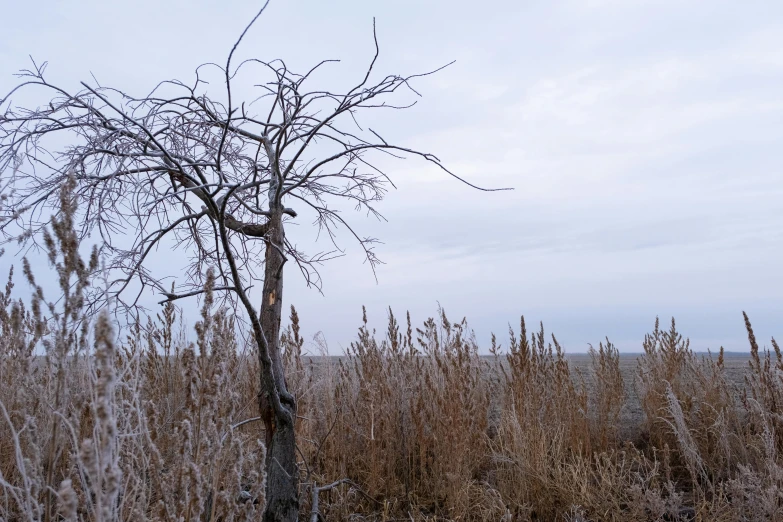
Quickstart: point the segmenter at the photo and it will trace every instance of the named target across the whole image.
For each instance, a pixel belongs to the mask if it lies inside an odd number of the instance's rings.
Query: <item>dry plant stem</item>
[[[310,518],[311,522],[318,522],[320,516],[319,507],[319,497],[320,493],[332,490],[341,484],[350,483],[349,479],[343,479],[327,485],[319,487],[314,480],[311,484],[311,511]]]

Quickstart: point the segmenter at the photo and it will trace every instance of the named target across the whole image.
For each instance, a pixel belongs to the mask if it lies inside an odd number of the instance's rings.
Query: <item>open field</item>
[[[481,356],[464,323],[451,323],[444,315],[417,328],[402,327],[391,316],[387,333],[377,338],[364,327],[345,356],[322,358],[304,356],[296,316],[282,338],[288,385],[298,398],[297,423],[302,519],[309,519],[313,486],[340,482],[320,495],[319,511],[325,520],[565,520],[569,521],[776,520],[783,518],[783,359],[775,342],[772,353],[759,351],[748,322],[750,354],[694,354],[674,327],[654,330],[643,342],[644,354],[621,355],[608,343],[586,355],[565,355],[555,341],[542,332],[521,331],[510,339],[508,352]],[[11,312],[2,316],[0,344],[0,520],[108,520],[96,515],[102,504],[115,506],[118,520],[256,520],[264,503],[265,424],[257,417],[258,361],[241,353],[230,316],[204,311],[193,343],[174,331],[175,313],[169,306],[163,316],[115,346],[108,323],[98,321],[90,344],[75,344],[69,356],[33,357],[28,334]]]

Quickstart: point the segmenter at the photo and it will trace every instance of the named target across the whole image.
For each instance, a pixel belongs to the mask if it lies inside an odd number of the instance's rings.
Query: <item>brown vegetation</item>
[[[772,353],[760,350],[748,322],[752,357],[743,387],[726,378],[724,357],[698,357],[675,329],[656,329],[645,338],[634,381],[644,415],[635,440],[624,440],[620,412],[627,399],[618,351],[608,341],[592,351],[589,371],[574,370],[554,336],[549,341],[542,329],[529,335],[523,321],[503,353],[493,342],[491,357],[481,356],[465,321],[451,323],[443,312],[417,329],[399,324],[390,311],[388,331],[380,338],[365,325],[343,358],[305,358],[297,314],[292,308],[291,326],[282,335],[289,386],[299,399],[297,427],[303,494],[319,488],[319,512],[326,520],[773,520],[783,516],[781,411],[783,359],[774,340]],[[0,520],[236,520],[258,517],[263,503],[263,423],[256,421],[257,358],[242,353],[231,317],[224,311],[213,312],[208,292],[196,330],[196,345],[187,341],[170,302],[156,320],[135,327],[120,345],[105,314],[90,331],[79,318],[80,299],[74,293],[60,303],[59,322],[43,320],[44,300],[35,298],[30,310],[11,298],[12,283],[0,295],[0,485]],[[304,494],[301,517],[311,519],[312,494]],[[80,271],[74,259],[59,262],[62,273]],[[46,346],[46,356],[35,357],[35,345]]]

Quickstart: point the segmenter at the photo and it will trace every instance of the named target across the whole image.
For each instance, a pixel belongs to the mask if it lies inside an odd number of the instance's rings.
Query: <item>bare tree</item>
[[[245,34],[263,12],[263,7],[236,41],[223,67],[211,63],[197,68],[194,82],[162,81],[149,95],[137,97],[94,81],[73,92],[47,81],[44,62],[20,73],[20,83],[0,101],[0,231],[4,242],[17,241],[34,248],[44,227],[58,212],[58,189],[67,179],[75,182],[81,238],[98,233],[108,273],[113,274],[102,294],[92,297],[95,307],[109,297],[120,310],[137,311],[144,289],[155,289],[169,301],[203,293],[204,266],[214,266],[219,275],[215,290],[246,314],[260,359],[260,408],[267,435],[267,504],[264,520],[291,521],[299,517],[298,470],[294,430],[297,402],[286,387],[280,348],[284,264],[293,260],[309,284],[321,288],[317,265],[342,253],[333,240],[341,228],[355,238],[371,266],[379,262],[373,251],[374,239],[360,236],[342,216],[340,202],[348,202],[360,210],[380,217],[375,207],[392,183],[377,161],[377,152],[397,157],[416,155],[478,190],[445,168],[437,157],[386,142],[379,133],[359,125],[358,112],[409,107],[392,102],[400,93],[418,96],[410,82],[423,74],[372,79],[379,49],[375,38],[375,57],[359,82],[343,93],[307,89],[312,77],[330,60],[323,61],[304,74],[293,73],[282,60],[251,59],[232,66],[232,57]],[[314,216],[316,226],[332,240],[332,250],[307,256],[286,238],[285,226],[299,214]],[[160,246],[184,248],[193,255],[175,289],[166,287],[147,261],[151,252]],[[257,86],[261,95],[250,103],[237,101],[234,91],[237,75],[249,68],[269,79]],[[33,109],[15,107],[10,100],[14,92],[41,89],[49,102]],[[217,99],[207,95],[204,77],[210,67],[218,69],[226,89]],[[259,282],[263,286],[259,308],[251,302],[249,288]]]

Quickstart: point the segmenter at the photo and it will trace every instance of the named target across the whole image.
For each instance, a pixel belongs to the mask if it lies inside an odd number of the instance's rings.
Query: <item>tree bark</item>
[[[263,520],[267,522],[296,522],[299,514],[299,494],[298,490],[299,472],[297,464],[295,434],[296,404],[295,399],[287,390],[280,348],[280,328],[282,313],[283,267],[285,260],[283,253],[284,231],[280,209],[274,209],[268,222],[263,298],[260,321],[268,346],[268,353],[272,363],[272,376],[262,370],[259,403],[266,430],[267,453],[266,458],[266,505]],[[275,401],[268,396],[270,387],[263,381],[272,377],[281,406],[279,410],[274,407]]]

